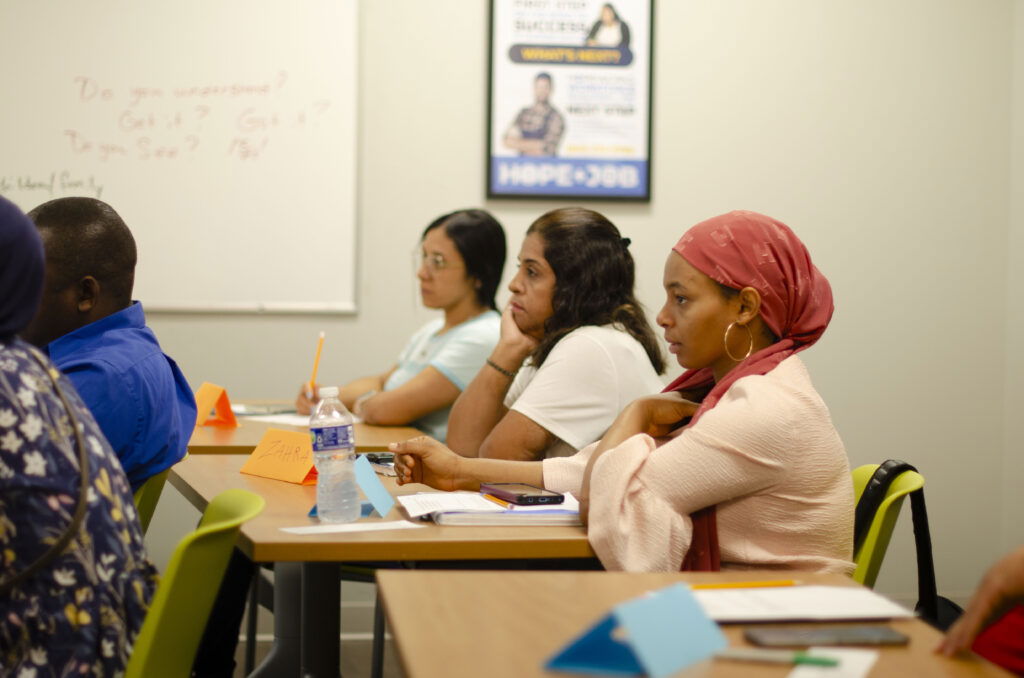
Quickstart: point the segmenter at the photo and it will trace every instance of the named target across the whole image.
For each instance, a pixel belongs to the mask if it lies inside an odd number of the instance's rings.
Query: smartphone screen
[[[907,636],[887,626],[875,625],[857,625],[853,626],[780,627],[755,627],[747,628],[744,633],[746,639],[753,644],[764,646],[803,646],[826,645],[902,645],[908,642]]]

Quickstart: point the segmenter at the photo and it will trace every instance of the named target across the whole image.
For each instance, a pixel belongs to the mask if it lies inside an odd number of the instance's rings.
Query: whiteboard
[[[135,236],[139,250],[135,294],[149,310],[235,312],[350,312],[355,310],[356,207],[357,8],[355,0],[298,0],[294,2],[257,2],[238,0],[93,0],[4,0],[0,5],[0,78],[5,90],[0,111],[0,192],[26,210],[53,198],[71,195],[98,197],[119,212]]]

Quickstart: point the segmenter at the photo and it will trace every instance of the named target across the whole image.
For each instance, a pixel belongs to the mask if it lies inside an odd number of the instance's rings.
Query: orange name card
[[[194,394],[197,408],[197,419],[196,426],[209,426],[235,428],[239,426],[230,404],[226,390],[222,387],[205,381]]]
[[[316,483],[317,473],[314,466],[311,440],[308,432],[292,431],[269,428],[240,471],[244,473],[299,484],[308,485]]]

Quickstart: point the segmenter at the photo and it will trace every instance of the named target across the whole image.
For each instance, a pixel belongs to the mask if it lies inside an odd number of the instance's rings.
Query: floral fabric
[[[70,676],[121,676],[141,625],[158,578],[154,565],[145,557],[143,540],[127,479],[117,459],[92,416],[68,380],[61,375],[58,380],[75,416],[72,420],[28,344],[16,339],[0,343],[0,580],[7,581],[43,554],[71,523],[79,493],[79,457],[72,426],[78,423],[87,449],[89,461],[88,509],[78,534],[62,555],[6,596],[0,597],[0,677],[43,678]]]

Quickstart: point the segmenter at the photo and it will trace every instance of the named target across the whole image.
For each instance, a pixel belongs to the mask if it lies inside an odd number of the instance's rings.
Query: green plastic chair
[[[161,495],[170,469],[169,468],[147,479],[134,494],[133,498],[143,534],[147,531]]]
[[[874,586],[904,499],[910,493],[923,488],[924,480],[922,475],[913,471],[905,471],[893,480],[871,523],[869,530],[859,549],[854,554],[855,570],[851,578],[870,588]],[[854,487],[855,501],[859,501],[868,482],[879,465],[874,463],[858,467],[851,472]]]
[[[259,495],[240,489],[223,491],[211,500],[196,530],[181,541],[175,550],[153,598],[126,669],[125,678],[184,678],[190,676],[195,655],[242,523],[254,517],[263,509],[265,502]]]

